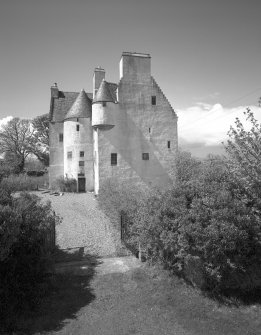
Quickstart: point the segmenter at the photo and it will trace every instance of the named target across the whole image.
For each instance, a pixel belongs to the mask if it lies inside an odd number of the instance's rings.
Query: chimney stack
[[[57,83],[54,83],[51,87],[51,97],[54,98],[58,98],[59,96],[59,92],[58,88]]]
[[[98,90],[103,79],[105,79],[105,70],[103,69],[100,66],[94,69],[93,82],[93,101]]]

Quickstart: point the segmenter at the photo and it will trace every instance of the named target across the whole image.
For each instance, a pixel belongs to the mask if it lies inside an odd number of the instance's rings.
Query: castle
[[[68,92],[59,90],[56,83],[51,88],[50,119],[50,161],[49,174],[50,186],[54,185],[58,177],[62,176],[77,179],[77,192],[94,191],[97,195],[100,187],[107,178],[116,178],[121,181],[131,181],[161,188],[165,188],[172,184],[175,179],[175,164],[178,146],[177,133],[177,116],[167,99],[151,74],[151,58],[149,54],[128,52],[123,52],[120,62],[120,79],[118,84],[105,81],[105,70],[100,67],[94,69],[92,93],[80,92]]]

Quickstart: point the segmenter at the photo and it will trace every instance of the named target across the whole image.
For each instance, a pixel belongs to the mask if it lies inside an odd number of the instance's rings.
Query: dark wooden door
[[[86,190],[85,186],[86,180],[85,178],[78,178],[78,192],[85,192]]]

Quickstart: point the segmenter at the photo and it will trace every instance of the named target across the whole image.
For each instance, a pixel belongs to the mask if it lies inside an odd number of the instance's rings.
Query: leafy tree
[[[34,131],[31,125],[29,120],[24,120],[17,118],[13,118],[15,119],[10,120],[7,124],[2,126],[0,130],[0,153],[5,153],[9,157],[9,161],[13,166],[17,173],[22,172],[24,168],[25,160],[31,152],[34,145]]]
[[[46,166],[50,165],[49,164],[49,114],[44,114],[33,119],[32,124],[35,131],[33,137],[35,141],[34,146],[32,146],[31,150],[34,155]]]
[[[244,113],[250,126],[249,130],[245,129],[238,117],[235,122],[235,126],[230,128],[229,134],[229,139],[225,147],[229,157],[227,162],[230,172],[233,177],[234,183],[238,189],[238,195],[241,199],[245,198],[245,200],[250,205],[256,209],[261,210],[261,126],[257,121],[249,108]]]
[[[177,181],[180,183],[184,182],[188,182],[188,181],[196,178],[196,177],[200,172],[201,166],[202,168],[202,163],[200,160],[193,157],[192,156],[190,152],[179,150],[177,158],[176,173],[177,171]]]

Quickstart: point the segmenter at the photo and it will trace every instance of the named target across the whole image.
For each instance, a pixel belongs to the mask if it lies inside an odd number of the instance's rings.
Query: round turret
[[[111,91],[109,84],[103,79],[95,97],[94,98],[92,108],[92,126],[96,128],[106,130],[110,129],[115,126],[115,112],[116,108],[115,100]]]
[[[93,190],[93,151],[92,144],[93,138],[91,120],[92,106],[91,101],[83,89],[79,94],[74,103],[66,115],[64,121],[64,173],[65,177],[77,179],[77,191],[89,191]]]

